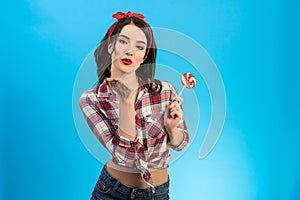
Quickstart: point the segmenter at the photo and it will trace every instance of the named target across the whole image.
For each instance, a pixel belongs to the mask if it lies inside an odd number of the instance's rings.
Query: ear
[[[109,43],[108,46],[108,53],[111,54],[112,54],[113,50],[113,46],[112,43]]]

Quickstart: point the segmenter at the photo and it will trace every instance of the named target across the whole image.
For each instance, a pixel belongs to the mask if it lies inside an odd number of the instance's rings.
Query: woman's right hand
[[[121,79],[116,78],[112,78],[108,77],[107,79],[106,77],[106,80],[114,91],[116,91],[120,97],[122,101],[128,101],[129,98],[132,91],[124,84],[119,80]]]
[[[135,115],[134,102],[132,98],[132,91],[118,79],[111,78],[107,78],[106,80],[114,91],[116,91],[120,98],[119,107],[119,118],[118,133],[122,136],[130,140],[134,140],[136,138],[135,125]]]

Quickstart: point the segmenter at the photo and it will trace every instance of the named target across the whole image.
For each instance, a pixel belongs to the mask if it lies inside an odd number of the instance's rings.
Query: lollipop
[[[181,81],[183,85],[183,86],[179,94],[178,95],[178,96],[182,96],[181,95],[185,87],[190,88],[194,88],[196,85],[196,79],[193,74],[190,73],[186,73],[182,75]]]

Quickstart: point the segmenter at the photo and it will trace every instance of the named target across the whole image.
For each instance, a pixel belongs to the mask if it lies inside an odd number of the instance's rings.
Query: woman
[[[98,84],[94,89],[85,91],[80,98],[80,106],[89,126],[102,145],[111,153],[112,157],[103,168],[93,192],[91,199],[95,200],[102,199],[169,199],[169,186],[168,165],[170,156],[169,152],[170,148],[180,151],[188,145],[189,137],[181,106],[182,100],[177,97],[175,88],[167,81],[159,81],[154,79],[156,52],[156,46],[152,31],[148,23],[144,21],[144,15],[129,12],[125,13],[119,12],[112,16],[118,20],[110,28],[94,53],[97,65]]]

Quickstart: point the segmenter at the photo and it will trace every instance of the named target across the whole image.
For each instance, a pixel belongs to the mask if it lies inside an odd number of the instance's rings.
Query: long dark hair
[[[133,24],[140,28],[144,33],[147,39],[147,47],[146,52],[149,51],[143,63],[139,67],[136,71],[136,74],[139,79],[139,81],[143,83],[151,94],[159,94],[162,89],[162,85],[160,81],[154,79],[154,77],[156,66],[156,56],[157,50],[156,45],[151,28],[149,26],[145,21],[140,19],[136,17],[125,17],[127,18],[120,19],[115,26],[109,38],[109,30],[101,41],[99,46],[96,49],[94,53],[95,59],[97,66],[98,83],[101,84],[105,78],[110,77],[111,73],[111,68],[112,58],[108,51],[108,46],[110,42],[115,47],[116,40],[118,35],[121,31],[124,26],[129,24]],[[152,39],[151,44],[150,43],[150,38]]]

